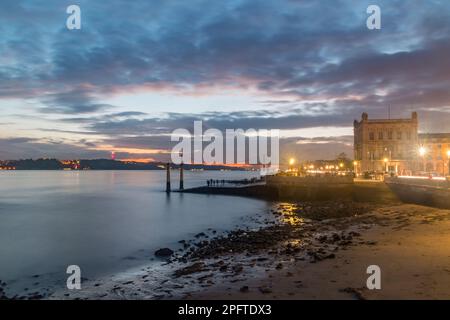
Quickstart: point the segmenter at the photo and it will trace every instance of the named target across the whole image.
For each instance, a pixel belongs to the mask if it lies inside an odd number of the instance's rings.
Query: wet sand
[[[389,216],[388,220],[363,232],[361,239],[365,243],[350,247],[337,253],[334,259],[327,259],[318,263],[311,263],[307,261],[296,261],[281,270],[272,270],[262,279],[241,282],[237,285],[226,284],[220,288],[214,288],[190,295],[194,299],[450,299],[450,211],[440,210],[414,205],[402,205],[375,210],[374,215],[383,220],[385,216]],[[367,290],[366,285],[367,276],[366,268],[372,264],[378,265],[381,269],[381,290]],[[248,290],[240,289],[248,286]]]
[[[116,277],[85,284],[82,291],[72,293],[57,293],[50,297],[54,299],[450,299],[450,211],[409,204],[394,204],[382,206],[364,203],[321,202],[313,204],[296,204],[284,203],[275,205],[273,213],[282,223],[265,222],[267,225],[258,230],[236,230],[225,236],[213,238],[206,233],[186,242],[185,249],[170,259],[162,272],[149,268],[144,268]],[[367,290],[366,285],[367,276],[366,270],[369,265],[378,265],[381,269],[381,290]]]

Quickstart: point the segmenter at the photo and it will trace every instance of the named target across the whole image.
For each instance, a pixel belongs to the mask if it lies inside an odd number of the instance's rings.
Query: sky
[[[129,1],[1,0],[0,8],[0,160],[25,158],[54,157],[62,159],[105,158],[114,150],[118,159],[166,160],[171,148],[170,133],[177,128],[192,129],[194,120],[203,120],[205,128],[230,129],[280,129],[281,160],[294,156],[299,159],[330,159],[342,152],[352,155],[352,123],[366,111],[370,118],[386,118],[390,106],[392,118],[409,117],[412,111],[419,112],[420,132],[450,132],[450,1],[349,0],[319,1],[295,0],[199,0]],[[381,10],[381,30],[369,30],[366,26],[367,6],[377,4]],[[68,30],[66,7],[76,3],[81,9],[81,30]]]

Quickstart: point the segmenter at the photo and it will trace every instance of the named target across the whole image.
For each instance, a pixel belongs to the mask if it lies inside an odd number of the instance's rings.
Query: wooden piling
[[[170,174],[170,163],[168,162],[166,166],[166,192],[169,193],[171,192]]]
[[[179,189],[182,190],[184,189],[184,166],[182,162],[180,165],[180,182]]]

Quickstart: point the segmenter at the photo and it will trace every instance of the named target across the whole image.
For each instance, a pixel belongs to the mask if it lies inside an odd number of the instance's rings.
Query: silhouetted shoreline
[[[70,160],[46,159],[22,159],[18,160],[0,160],[0,169],[7,170],[164,170],[167,163],[159,162],[143,162],[125,161],[105,159],[92,159]],[[209,170],[213,171],[218,170],[236,171],[249,170],[253,168],[245,167],[240,167],[220,165],[188,164],[184,164],[184,170]],[[171,164],[171,168],[178,169],[180,165]]]

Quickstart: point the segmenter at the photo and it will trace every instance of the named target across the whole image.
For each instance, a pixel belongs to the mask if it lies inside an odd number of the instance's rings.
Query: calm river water
[[[191,238],[197,233],[212,228],[218,231],[230,230],[239,225],[252,225],[252,216],[266,212],[270,207],[265,201],[235,197],[172,193],[168,197],[164,191],[165,183],[165,171],[12,171],[0,173],[0,280],[6,281],[9,289],[21,291],[25,288],[32,290],[50,285],[65,285],[67,265],[77,264],[81,267],[83,277],[93,279],[152,261],[154,250],[163,247],[178,248],[178,240]],[[204,172],[185,172],[185,187],[204,185],[207,179],[240,179],[258,176],[256,172]],[[173,186],[178,184],[175,178]],[[179,173],[174,171],[174,178]]]

